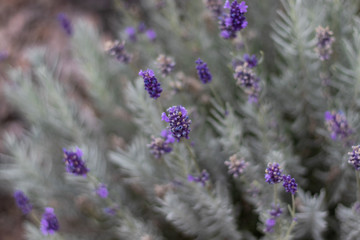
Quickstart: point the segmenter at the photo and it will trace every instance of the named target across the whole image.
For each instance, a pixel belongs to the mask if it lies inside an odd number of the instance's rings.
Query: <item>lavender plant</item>
[[[8,183],[7,191],[14,191],[14,200],[22,212],[27,215],[25,230],[27,239],[47,239],[50,234],[59,239],[180,239],[250,239],[356,239],[360,199],[358,115],[359,106],[360,52],[359,6],[356,1],[302,0],[285,0],[275,3],[268,1],[177,1],[140,0],[134,6],[125,1],[117,1],[116,8],[123,19],[113,19],[120,26],[110,42],[104,43],[99,29],[84,20],[74,21],[64,15],[59,16],[60,26],[68,35],[76,68],[85,82],[86,108],[84,102],[73,97],[74,85],[62,83],[62,60],[56,61],[51,49],[34,48],[26,54],[30,69],[10,67],[8,71],[9,84],[5,88],[7,99],[23,117],[28,127],[26,134],[20,138],[10,135],[6,137],[7,154],[0,166],[0,178]]]

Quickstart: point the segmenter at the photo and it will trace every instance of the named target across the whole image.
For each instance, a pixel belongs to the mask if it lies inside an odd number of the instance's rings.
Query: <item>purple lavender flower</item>
[[[270,216],[274,218],[276,218],[280,216],[283,212],[283,210],[278,203],[277,205],[273,204],[272,204],[272,207],[270,211],[269,212]]]
[[[348,163],[349,163],[354,166],[354,167],[358,172],[360,169],[360,145],[356,145],[358,146],[352,146],[352,152],[350,152],[348,153],[349,157]]]
[[[147,38],[151,41],[155,41],[157,36],[156,32],[152,29],[148,29],[146,32]]]
[[[145,86],[145,90],[147,90],[151,98],[157,99],[160,95],[162,91],[162,88],[160,87],[160,83],[158,83],[157,79],[154,74],[153,70],[149,69],[146,70],[148,71],[144,71],[140,70],[139,75],[143,77],[144,82]]]
[[[125,29],[126,35],[127,33],[128,38],[131,42],[135,42],[137,41],[136,30],[134,27],[128,27]]]
[[[257,57],[256,59],[256,55],[249,56],[249,54],[244,54],[244,61],[247,62],[249,68],[253,68],[257,66],[258,62]]]
[[[290,178],[292,177],[289,175],[288,176],[284,175],[283,178],[283,187],[284,187],[286,192],[289,192],[294,195],[296,193],[297,189],[297,183],[296,183],[294,178]]]
[[[220,34],[222,38],[227,39],[232,39],[236,37],[236,32],[233,28],[231,24],[231,19],[228,14],[223,13],[219,18],[219,22]]]
[[[28,214],[32,209],[32,205],[29,201],[29,200],[25,194],[21,191],[18,190],[14,192],[14,197],[17,205],[21,210],[24,214]]]
[[[243,158],[239,159],[237,158],[236,153],[229,158],[230,161],[225,161],[225,165],[229,166],[228,167],[228,173],[234,177],[236,178],[237,177],[241,174],[242,174],[245,169],[248,165],[248,164]]]
[[[199,58],[195,62],[197,66],[196,67],[198,74],[199,77],[202,82],[203,83],[205,84],[211,81],[212,80],[212,76],[208,68],[206,63],[204,62]]]
[[[157,65],[161,72],[164,77],[168,76],[173,70],[175,66],[175,64],[174,60],[170,57],[164,56],[166,55],[160,54],[162,55],[159,55],[156,61],[157,63]]]
[[[71,22],[67,16],[63,13],[59,13],[57,18],[58,20],[61,25],[61,26],[68,36],[71,36],[73,34],[73,30]]]
[[[352,131],[349,126],[345,116],[341,111],[336,112],[334,111],[330,112],[329,111],[325,112],[325,122],[329,131],[330,133],[331,131],[331,138],[336,141],[336,138],[344,139],[351,135]]]
[[[203,187],[207,184],[206,183],[209,179],[209,173],[204,169],[201,173],[201,175],[199,176],[195,176],[189,175],[188,177],[188,181],[192,182],[192,181],[196,182],[201,183]]]
[[[82,151],[78,148],[76,148],[76,152],[72,152],[65,149],[63,149],[64,153],[64,157],[63,161],[65,162],[66,170],[68,172],[78,176],[86,176],[89,170],[86,167],[85,163],[82,159]]]
[[[317,36],[317,45],[315,49],[315,50],[319,57],[321,61],[327,60],[329,59],[331,54],[332,54],[332,45],[335,40],[335,38],[331,35],[333,35],[332,31],[330,31],[328,27],[324,28],[322,26],[318,26],[316,30]]]
[[[226,0],[223,8],[226,9],[230,9],[231,8],[230,5],[229,0]]]
[[[46,235],[51,235],[55,233],[55,232],[59,230],[59,225],[58,220],[55,214],[54,213],[54,209],[52,208],[47,207],[46,209],[45,207],[45,211],[42,217],[41,222],[40,228],[43,234]]]
[[[239,65],[236,67],[234,77],[237,81],[237,85],[241,86],[244,90],[247,95],[250,102],[257,102],[260,90],[260,83],[259,85],[260,80],[254,73],[247,63],[246,63]]]
[[[167,130],[169,129],[164,129],[161,133],[161,135],[165,140],[166,143],[174,143],[175,141],[175,139],[172,134],[171,131]]]
[[[243,1],[239,4],[236,0],[232,2],[230,6],[229,7],[229,2],[225,2],[224,8],[226,9],[230,8],[230,12],[228,14],[224,13],[220,17],[219,26],[220,24],[221,36],[226,39],[235,38],[236,36],[236,32],[237,32],[245,28],[248,24],[248,23],[244,15],[247,11],[248,7],[244,1]]]
[[[271,218],[267,219],[267,220],[265,224],[265,232],[269,232],[269,233],[273,232],[273,229],[276,224],[276,219],[274,218]]]
[[[102,198],[107,198],[108,196],[108,191],[107,187],[103,184],[100,184],[96,190],[97,195],[101,197]]]
[[[270,184],[274,184],[279,183],[282,181],[283,181],[282,175],[282,171],[280,168],[278,163],[269,163],[268,166],[265,171],[265,176],[266,182],[268,182]]]
[[[120,43],[119,41],[114,41],[116,42],[107,42],[105,47],[107,52],[109,53],[109,55],[113,56],[119,61],[123,63],[128,64],[131,60],[132,56],[128,54],[125,50],[125,44],[124,42]]]
[[[118,206],[114,206],[110,207],[107,207],[103,209],[103,212],[108,215],[112,216],[116,215],[117,210],[119,209]]]
[[[169,142],[167,142],[162,138],[158,138],[152,137],[152,141],[148,146],[151,150],[150,149],[151,154],[153,154],[155,158],[159,159],[160,158],[166,153],[170,153],[172,151],[172,147],[170,146]]]
[[[162,120],[167,122],[171,125],[169,127],[173,137],[177,139],[178,142],[183,136],[187,139],[189,138],[189,134],[191,129],[190,127],[191,121],[188,116],[187,114],[187,110],[183,107],[181,105],[179,106],[174,106],[167,109],[167,111],[169,115],[167,117],[166,112],[162,113]]]

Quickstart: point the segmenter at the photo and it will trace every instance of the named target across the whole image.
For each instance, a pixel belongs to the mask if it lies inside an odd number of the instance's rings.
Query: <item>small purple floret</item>
[[[143,77],[145,88],[145,90],[147,90],[150,96],[150,97],[155,99],[159,98],[162,91],[162,89],[159,82],[157,80],[153,71],[154,70],[148,69],[146,71],[140,70],[139,75]]]
[[[63,161],[65,162],[66,170],[68,172],[78,176],[86,176],[89,170],[86,167],[85,163],[82,159],[82,152],[78,147],[76,151],[77,152],[72,152],[65,149],[63,150],[64,152],[64,157]]]
[[[352,152],[350,152],[348,153],[349,157],[348,163],[349,163],[354,166],[354,167],[358,172],[360,169],[360,145],[356,145],[358,146],[352,146]]]
[[[327,111],[326,113],[325,111],[325,123],[328,129],[328,130],[331,134],[331,138],[334,140],[338,139],[336,138],[344,139],[350,136],[352,132],[352,131],[349,126],[345,116],[343,112],[339,111],[337,112],[333,111],[331,112]]]
[[[148,29],[146,32],[147,38],[151,41],[155,41],[157,36],[156,32],[152,29]]]
[[[257,66],[258,62],[257,57],[256,59],[256,55],[249,56],[251,55],[247,54],[244,54],[244,61],[247,62],[248,66],[251,68],[253,68]]]
[[[203,84],[209,83],[212,79],[212,76],[208,68],[206,63],[204,62],[199,58],[195,62],[197,66],[196,67],[198,75]]]
[[[190,127],[191,121],[188,116],[187,114],[187,110],[183,107],[180,105],[178,106],[174,106],[167,109],[168,115],[168,117],[164,112],[162,115],[162,119],[170,124],[169,128],[171,132],[173,137],[177,139],[178,142],[183,137],[187,139],[189,138],[189,134],[191,129]]]
[[[45,211],[42,217],[40,227],[41,230],[44,235],[51,235],[55,233],[55,232],[59,230],[59,225],[58,220],[55,214],[54,213],[54,209],[52,208],[47,207],[46,209],[45,207]]]
[[[280,168],[278,163],[269,163],[268,166],[265,171],[265,180],[270,184],[274,184],[279,183],[282,181],[283,181],[282,175],[282,171]]]
[[[283,179],[283,187],[284,187],[286,192],[289,192],[294,195],[296,193],[297,189],[297,182],[296,184],[295,179],[290,176],[291,175],[285,176],[284,174]]]
[[[133,27],[127,27],[125,30],[126,33],[128,37],[131,42],[136,42],[137,38],[136,33],[136,29]]]
[[[29,201],[29,200],[25,194],[21,191],[17,190],[16,192],[15,190],[14,196],[17,206],[19,207],[24,214],[28,214],[32,209],[32,205]]]
[[[209,173],[205,170],[202,171],[200,176],[195,176],[189,175],[188,177],[188,181],[192,182],[192,181],[196,182],[201,183],[203,187],[207,184],[206,183],[209,179]]]
[[[108,191],[107,187],[103,184],[100,184],[96,190],[97,195],[102,198],[107,198],[108,196]]]
[[[61,26],[68,36],[71,36],[73,34],[73,30],[71,22],[68,17],[64,13],[60,13],[57,18],[59,22],[61,25]]]

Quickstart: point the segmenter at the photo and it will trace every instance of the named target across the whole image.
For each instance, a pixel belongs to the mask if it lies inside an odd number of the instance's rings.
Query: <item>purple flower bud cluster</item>
[[[269,233],[273,232],[274,229],[273,229],[276,224],[276,218],[277,218],[283,213],[283,209],[282,208],[281,209],[279,203],[278,205],[272,204],[272,207],[270,211],[269,212],[270,218],[268,219],[267,220],[265,224],[265,232],[269,232]]]
[[[319,57],[321,61],[327,60],[329,59],[331,54],[332,54],[332,45],[335,40],[335,39],[333,36],[333,32],[329,30],[329,28],[328,27],[324,28],[322,26],[318,26],[316,30],[317,44],[315,50]]]
[[[236,67],[234,77],[237,81],[237,85],[241,86],[244,90],[245,92],[248,96],[248,100],[251,102],[257,102],[260,90],[260,80],[255,74],[246,61],[245,63],[241,64]]]
[[[111,216],[115,216],[117,211],[118,211],[119,208],[116,204],[115,206],[107,207],[103,209],[103,212],[108,215]]]
[[[203,84],[205,84],[211,81],[212,80],[212,76],[208,68],[206,63],[204,62],[199,58],[195,62],[197,66],[196,67],[198,75]]]
[[[101,183],[96,190],[97,195],[102,198],[107,198],[108,196],[108,190],[106,186],[107,185],[105,185]]]
[[[237,0],[234,0],[230,5],[228,1],[226,1],[224,8],[226,9],[230,9],[228,13],[223,12],[221,16],[219,18],[219,23],[221,34],[221,35],[224,39],[228,39],[235,38],[237,32],[245,28],[248,24],[244,14],[247,12],[248,7],[244,1],[240,3],[237,2]]]
[[[107,42],[105,48],[107,49],[105,49],[108,53],[110,55],[115,57],[118,61],[126,64],[130,63],[132,56],[128,54],[125,50],[125,44],[124,42],[120,43],[119,41],[114,41],[116,42]]]
[[[40,227],[41,230],[44,235],[51,235],[55,233],[55,232],[59,230],[59,225],[58,220],[54,212],[54,209],[48,207],[46,208],[41,220]]]
[[[180,105],[178,106],[174,106],[167,109],[168,114],[167,116],[165,112],[162,113],[162,120],[167,122],[170,124],[169,128],[171,132],[173,137],[177,139],[178,142],[183,137],[187,139],[189,138],[189,134],[191,129],[190,127],[191,121],[188,116],[187,114],[187,110],[183,107]]]
[[[147,146],[150,148],[150,152],[154,155],[154,157],[158,159],[162,157],[165,153],[170,153],[172,150],[171,144],[174,143],[175,139],[172,135],[171,131],[170,131],[167,129],[166,129],[162,131],[161,136],[163,138],[158,138],[152,137],[152,142]]]
[[[282,169],[280,169],[280,167],[278,163],[269,163],[268,166],[265,171],[265,180],[270,184],[276,184],[282,182],[283,182],[283,186],[286,192],[290,192],[291,194],[295,194],[297,190],[297,185],[294,178],[293,177],[292,179],[290,175],[282,175]]]
[[[188,177],[188,181],[192,182],[192,181],[194,182],[201,183],[203,187],[207,184],[206,183],[209,179],[209,173],[204,169],[201,173],[201,175],[199,176],[195,176],[189,175]]]
[[[30,213],[32,209],[32,205],[29,201],[29,200],[25,194],[21,191],[17,190],[16,192],[15,190],[14,196],[17,206],[19,207],[24,214],[26,214]]]
[[[336,138],[344,139],[351,135],[352,131],[349,126],[345,116],[341,111],[336,112],[334,111],[330,112],[328,111],[326,112],[325,113],[325,123],[327,127],[329,132],[331,132],[331,138],[334,140],[338,139]]]
[[[228,166],[228,173],[234,177],[236,178],[237,177],[244,172],[245,168],[248,166],[248,162],[245,162],[244,158],[238,159],[237,155],[235,154],[231,156],[230,155],[229,161],[225,161],[225,165]]]
[[[348,163],[354,166],[354,167],[358,172],[360,169],[360,145],[356,145],[358,146],[352,146],[352,152],[350,152],[348,153],[349,157]]]
[[[152,41],[152,42],[156,40],[157,36],[156,31],[150,28],[148,30],[146,26],[144,23],[140,23],[137,29],[131,26],[125,28],[125,34],[126,34],[128,39],[132,42],[136,42],[137,40],[137,33],[142,34],[144,33],[148,39],[148,40]]]
[[[244,60],[247,64],[249,68],[253,68],[257,66],[258,62],[258,61],[255,54],[251,55],[251,56],[248,54],[244,54]]]
[[[67,35],[70,36],[73,34],[73,30],[71,22],[67,16],[63,13],[59,13],[57,18],[61,26]]]
[[[160,55],[159,55],[156,61],[157,65],[161,72],[164,77],[168,76],[173,70],[175,66],[175,64],[174,60],[170,57],[166,56],[162,54]]]
[[[151,98],[157,99],[160,95],[162,91],[162,87],[161,89],[160,84],[157,80],[153,71],[154,70],[148,69],[145,71],[140,70],[139,75],[140,76],[142,76],[144,81],[145,86],[145,90],[147,90]]]
[[[65,149],[63,149],[64,153],[64,157],[63,161],[65,162],[66,170],[68,172],[74,175],[81,176],[86,176],[89,170],[86,167],[85,163],[82,159],[82,156],[83,154],[81,150],[77,148],[76,151],[77,152],[72,152]]]

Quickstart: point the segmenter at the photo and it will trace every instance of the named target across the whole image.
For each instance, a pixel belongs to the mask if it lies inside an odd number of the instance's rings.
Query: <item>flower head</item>
[[[103,184],[100,184],[96,190],[97,195],[101,197],[102,198],[107,198],[108,196],[108,191],[107,187]]]
[[[152,29],[148,29],[146,32],[146,34],[147,38],[151,41],[155,41],[157,36],[156,32]]]
[[[51,235],[55,233],[55,232],[59,230],[59,225],[58,220],[55,214],[54,213],[54,209],[52,208],[47,207],[46,209],[45,207],[45,211],[42,217],[41,222],[40,228],[43,234],[46,235]]]
[[[108,215],[112,216],[116,215],[116,213],[119,208],[116,204],[115,206],[107,207],[103,209],[103,212]]]
[[[230,157],[229,161],[225,161],[225,165],[229,166],[228,167],[228,173],[232,175],[236,178],[237,177],[241,174],[242,174],[245,169],[248,165],[248,164],[243,158],[239,159],[237,158],[236,154],[235,154]]]
[[[86,167],[85,163],[82,159],[82,154],[83,154],[81,150],[77,148],[76,152],[72,152],[65,149],[63,150],[64,152],[64,157],[63,161],[65,162],[66,170],[68,172],[78,176],[86,176],[87,172],[89,171]]]
[[[247,26],[247,24],[248,24],[244,15],[247,11],[248,6],[246,4],[243,0],[240,4],[236,0],[231,3],[230,9],[231,25],[235,31],[239,31]]]
[[[204,62],[199,58],[195,62],[197,66],[196,67],[198,74],[199,77],[202,82],[203,83],[205,84],[211,81],[212,80],[212,76],[208,68],[206,63]]]
[[[162,138],[158,138],[152,137],[152,142],[147,146],[150,148],[151,152],[154,156],[154,157],[158,159],[162,157],[165,153],[168,153],[172,151],[172,148],[168,142],[167,142]]]
[[[162,87],[161,89],[160,84],[157,80],[153,71],[154,70],[148,69],[147,70],[147,71],[140,70],[139,75],[143,77],[144,82],[145,86],[145,90],[147,90],[151,98],[157,99],[160,95],[162,91]]]
[[[349,157],[348,163],[349,163],[354,166],[354,167],[358,172],[360,169],[360,145],[356,145],[358,146],[352,146],[352,152],[350,152],[348,153]]]
[[[284,175],[283,178],[283,187],[284,187],[286,192],[289,192],[294,195],[296,193],[297,189],[297,183],[296,183],[294,178],[290,178],[292,177],[289,175],[288,176]]]
[[[258,63],[258,59],[257,61],[256,55],[249,56],[251,55],[248,54],[244,54],[244,61],[247,63],[249,68],[253,68],[257,66]]]
[[[138,25],[137,29],[139,33],[142,33],[146,31],[146,26],[144,22],[142,22]]]
[[[270,216],[274,218],[276,218],[280,216],[283,212],[283,210],[278,203],[277,205],[273,204],[272,204],[272,207],[270,211],[269,212]]]
[[[169,75],[173,70],[175,66],[175,63],[173,59],[162,54],[160,55],[159,55],[156,61],[159,68],[161,72],[164,77]]]
[[[127,33],[128,39],[132,42],[136,42],[137,38],[136,33],[136,29],[133,27],[127,27],[125,30],[126,35]]]
[[[162,113],[162,120],[168,122],[170,124],[169,128],[171,132],[173,137],[177,139],[178,142],[183,136],[187,139],[189,138],[189,134],[191,129],[190,127],[191,121],[188,116],[187,114],[187,110],[183,107],[180,105],[178,106],[174,106],[167,109],[168,115],[165,114],[167,113]]]
[[[325,112],[325,122],[329,131],[331,132],[331,136],[334,141],[337,138],[344,139],[348,137],[352,132],[352,131],[349,126],[345,116],[341,111],[336,112],[334,111],[330,112],[329,111]]]
[[[188,181],[192,181],[197,182],[202,184],[202,186],[205,186],[207,181],[209,180],[209,173],[205,170],[202,171],[200,176],[195,176],[189,175],[188,177]]]
[[[247,95],[250,102],[257,102],[260,90],[260,79],[255,75],[253,71],[246,62],[242,64],[236,66],[234,77],[237,81],[237,85],[241,86],[244,90]]]
[[[107,42],[105,48],[109,55],[113,56],[120,62],[128,64],[131,60],[132,56],[128,54],[125,50],[125,44],[124,42],[120,43],[119,41],[112,42],[108,41],[110,42]]]
[[[282,181],[283,181],[282,175],[282,171],[280,168],[278,163],[269,163],[268,166],[265,171],[265,176],[266,182],[268,182],[270,184],[274,184],[279,183]]]
[[[332,31],[330,31],[328,27],[324,28],[322,26],[318,26],[316,30],[317,36],[317,44],[315,50],[319,57],[321,61],[327,60],[329,59],[332,52],[332,45],[335,40]]]
[[[25,194],[21,191],[17,190],[16,192],[15,190],[14,196],[17,206],[19,207],[24,214],[28,214],[32,209],[32,205],[29,201],[29,200]]]
[[[71,36],[73,34],[73,30],[71,22],[68,18],[64,13],[60,13],[57,18],[61,26],[68,36]]]
[[[273,232],[273,229],[276,224],[276,219],[274,218],[271,218],[267,219],[267,220],[265,224],[265,232]]]

